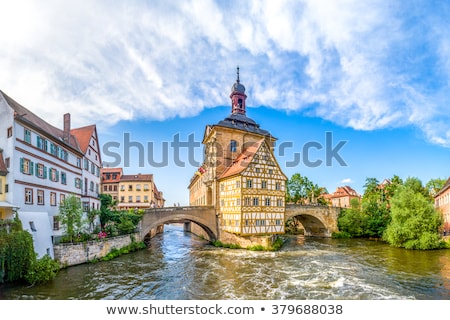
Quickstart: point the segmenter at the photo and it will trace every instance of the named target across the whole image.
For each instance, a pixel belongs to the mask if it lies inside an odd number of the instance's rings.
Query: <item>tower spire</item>
[[[247,97],[245,94],[245,87],[240,83],[239,72],[240,69],[238,65],[237,68],[237,76],[236,83],[233,84],[231,91],[231,95],[230,95],[232,106],[232,114],[240,114],[245,115],[246,113],[245,101]]]

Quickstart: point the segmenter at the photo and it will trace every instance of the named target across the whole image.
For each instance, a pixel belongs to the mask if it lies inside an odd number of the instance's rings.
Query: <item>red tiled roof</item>
[[[88,125],[90,126],[87,126],[70,130],[71,135],[75,136],[78,142],[80,148],[83,153],[86,154],[92,136],[97,126],[93,125]]]
[[[359,197],[358,193],[352,188],[349,186],[341,186],[337,188],[335,192],[330,195],[329,198],[335,198],[344,197],[348,196]]]
[[[119,182],[121,177],[123,173],[123,169],[121,168],[101,168],[100,171],[102,179],[103,184],[104,183],[109,182],[107,183],[115,182]],[[109,175],[110,173],[110,177],[108,180],[106,177],[107,172]],[[113,178],[113,174],[117,174],[116,178],[114,180]]]
[[[153,174],[132,174],[130,175],[122,175],[120,181],[150,181],[150,183],[153,179]]]
[[[0,93],[6,101],[11,108],[15,111],[14,116],[16,120],[28,124],[32,126],[36,129],[51,136],[56,140],[69,146],[78,151],[81,151],[78,144],[76,138],[72,135],[69,136],[69,141],[64,141],[64,134],[63,130],[57,128],[48,123],[26,108],[24,107],[0,90]]]
[[[252,144],[243,151],[236,159],[221,175],[219,179],[225,178],[240,173],[246,169],[253,159],[254,156],[264,141],[264,139],[257,142]]]

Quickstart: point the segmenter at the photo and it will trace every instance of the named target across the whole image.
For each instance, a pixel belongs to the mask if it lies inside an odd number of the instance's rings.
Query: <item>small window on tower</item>
[[[231,140],[230,143],[230,151],[232,152],[236,152],[237,150],[237,142],[235,140]]]
[[[241,98],[238,99],[238,104],[240,108],[242,108],[242,104],[243,102]]]

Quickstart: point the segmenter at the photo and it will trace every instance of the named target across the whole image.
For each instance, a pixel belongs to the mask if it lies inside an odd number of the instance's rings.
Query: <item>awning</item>
[[[18,206],[5,201],[0,201],[0,208],[17,208],[17,209],[21,207]]]

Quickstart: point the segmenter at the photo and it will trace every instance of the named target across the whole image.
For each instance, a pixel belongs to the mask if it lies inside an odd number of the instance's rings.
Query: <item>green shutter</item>
[[[38,171],[39,164],[37,163],[35,163],[35,174],[38,178],[39,176],[39,169]]]
[[[47,172],[48,168],[44,166],[43,173],[44,174],[43,178],[46,179],[47,179]]]
[[[24,168],[24,159],[22,158],[20,158],[20,172],[24,173],[23,166]]]
[[[32,175],[34,174],[34,164],[31,160],[29,163],[29,174]]]

